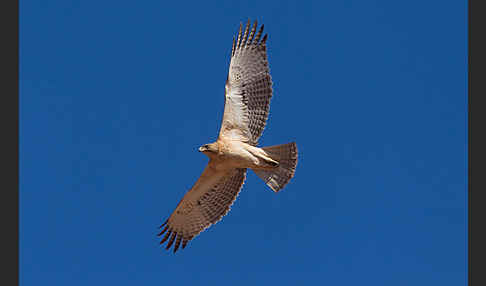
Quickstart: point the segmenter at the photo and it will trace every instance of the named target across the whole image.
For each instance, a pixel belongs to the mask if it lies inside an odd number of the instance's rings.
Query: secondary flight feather
[[[290,180],[294,176],[297,163],[297,147],[295,142],[262,148],[257,147],[259,139],[264,129],[268,117],[270,100],[272,96],[272,83],[267,56],[267,33],[262,37],[264,25],[257,30],[257,20],[251,27],[249,19],[244,30],[241,23],[237,36],[233,41],[228,75],[225,86],[225,93],[224,112],[219,135],[217,141],[200,147],[198,150],[209,157],[209,161],[202,174],[190,190],[186,193],[170,216],[160,227],[161,244],[167,241],[166,250],[174,245],[174,253],[181,247],[185,248],[187,243],[207,228],[220,220],[226,215],[242,188],[248,168],[252,169],[275,193],[281,190]]]

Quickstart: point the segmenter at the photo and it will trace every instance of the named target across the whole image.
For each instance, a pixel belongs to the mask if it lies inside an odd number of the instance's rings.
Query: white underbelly
[[[256,167],[260,165],[259,152],[261,152],[261,149],[241,142],[235,141],[228,145],[229,148],[223,151],[222,158],[222,164],[236,168],[252,168]]]

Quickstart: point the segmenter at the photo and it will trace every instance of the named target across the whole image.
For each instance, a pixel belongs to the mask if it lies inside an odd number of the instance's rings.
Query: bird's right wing
[[[166,249],[169,249],[175,240],[174,252],[176,252],[182,241],[182,248],[185,248],[187,243],[205,229],[219,221],[229,211],[231,206],[235,200],[244,182],[246,175],[246,169],[233,169],[226,171],[215,171],[207,166],[203,173],[194,186],[187,192],[171,215],[161,227],[165,226],[158,235],[161,236],[167,231],[160,244],[169,239]]]
[[[233,140],[238,140],[256,146],[265,126],[268,117],[270,100],[272,96],[272,84],[267,57],[266,46],[267,34],[260,40],[263,30],[263,24],[256,35],[257,22],[255,22],[250,32],[250,21],[248,21],[243,35],[241,23],[236,43],[233,38],[233,45],[227,81],[225,87],[225,102],[224,113],[221,127],[219,137],[223,137]]]

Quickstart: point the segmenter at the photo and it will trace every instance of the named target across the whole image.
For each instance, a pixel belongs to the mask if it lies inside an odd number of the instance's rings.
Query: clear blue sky
[[[24,1],[20,4],[20,285],[411,285],[466,285],[467,269],[467,168],[467,1],[239,1]],[[229,214],[174,255],[158,246],[157,228],[199,176],[208,160],[196,147],[216,139],[223,110],[223,96],[232,40],[240,22],[249,18],[265,25],[274,91],[269,120],[260,143],[264,146],[296,141],[300,150],[296,175],[282,192],[275,194],[251,171],[243,189]]]

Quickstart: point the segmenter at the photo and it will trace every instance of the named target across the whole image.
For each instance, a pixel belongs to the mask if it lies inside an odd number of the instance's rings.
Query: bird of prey
[[[168,219],[159,228],[163,228],[157,236],[163,236],[160,245],[168,240],[166,250],[174,244],[175,253],[181,244],[184,249],[188,242],[208,227],[218,222],[230,209],[244,183],[247,168],[251,169],[275,192],[281,190],[294,175],[297,163],[297,147],[295,142],[267,147],[259,148],[257,144],[265,126],[269,111],[269,105],[272,94],[272,82],[269,70],[266,48],[267,33],[262,38],[263,24],[256,34],[257,20],[250,28],[250,19],[243,32],[241,22],[236,42],[234,36],[228,75],[225,86],[225,95],[224,112],[219,135],[217,141],[200,147],[198,151],[203,153],[209,157],[209,161],[202,174],[193,186],[184,196]]]

